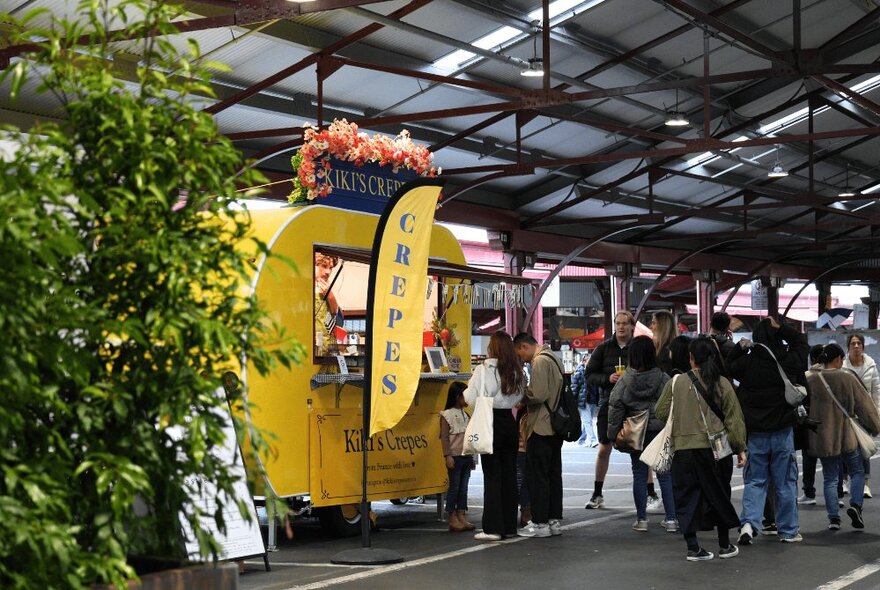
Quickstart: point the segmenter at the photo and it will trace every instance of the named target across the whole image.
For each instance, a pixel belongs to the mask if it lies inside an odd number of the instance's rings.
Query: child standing
[[[446,508],[450,530],[457,532],[472,530],[476,527],[466,519],[468,486],[471,471],[474,467],[474,458],[462,454],[465,430],[470,419],[463,409],[467,406],[463,394],[468,385],[462,382],[453,382],[449,388],[445,409],[441,413],[441,442],[448,472],[449,486],[447,495]]]

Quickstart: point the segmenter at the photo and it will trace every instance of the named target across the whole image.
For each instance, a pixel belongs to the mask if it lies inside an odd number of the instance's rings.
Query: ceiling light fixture
[[[776,144],[776,159],[774,163],[767,174],[768,178],[780,178],[788,176],[788,173],[782,165],[779,159],[779,146],[780,145]]]
[[[676,87],[675,94],[675,109],[668,112],[665,122],[666,126],[678,127],[689,126],[689,121],[685,114],[679,111],[678,89]]]
[[[846,165],[846,183],[844,189],[838,193],[838,197],[843,197],[843,198],[856,196],[857,192],[852,189],[849,182],[849,162]]]
[[[537,56],[537,30],[535,30],[533,36],[533,57],[528,60],[528,66],[521,70],[520,75],[524,77],[539,77],[544,76],[543,59]]]
[[[528,67],[523,69],[520,73],[522,77],[541,77],[544,75],[543,64],[543,59],[536,57],[528,59]]]

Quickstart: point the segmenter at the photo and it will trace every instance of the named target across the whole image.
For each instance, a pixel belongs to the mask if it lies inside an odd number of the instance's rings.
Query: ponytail
[[[718,356],[718,348],[705,336],[700,336],[691,341],[688,347],[689,352],[693,357],[694,362],[700,370],[700,376],[707,386],[708,394],[711,399],[719,399],[718,391],[721,373]]]
[[[832,362],[838,358],[844,358],[845,354],[842,348],[836,343],[832,342],[824,346],[818,360],[822,363],[826,365]]]

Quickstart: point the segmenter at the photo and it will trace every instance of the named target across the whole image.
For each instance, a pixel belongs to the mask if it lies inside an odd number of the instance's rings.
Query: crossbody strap
[[[556,356],[550,353],[541,352],[538,356],[549,356],[559,371],[562,378],[562,387],[565,386],[563,369]],[[552,411],[546,399],[543,403],[546,408],[551,415],[558,408],[561,401],[561,388],[559,394],[557,397],[556,407]]]
[[[487,374],[490,369],[498,376],[497,368],[488,366],[484,362],[483,366],[484,370],[482,375],[480,391],[478,392],[478,396],[494,398],[494,396],[488,396],[487,379]],[[500,377],[498,380],[500,384]]]
[[[772,351],[769,347],[761,343],[755,343],[764,348],[770,354],[777,366],[778,371],[784,383],[792,383],[788,376],[784,371],[779,362]]]
[[[832,399],[844,415],[848,418],[854,418],[846,410],[836,397],[823,375],[822,376],[821,372],[818,374],[826,390]]]
[[[693,372],[689,371],[687,374],[702,398],[723,424],[725,419],[725,414],[721,409],[709,396],[702,384]]]

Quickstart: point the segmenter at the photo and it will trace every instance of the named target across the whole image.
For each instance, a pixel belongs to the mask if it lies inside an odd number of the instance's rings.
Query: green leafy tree
[[[0,588],[80,588],[94,582],[121,584],[134,573],[125,559],[132,554],[181,555],[180,514],[184,514],[196,530],[204,557],[217,551],[217,544],[199,524],[198,508],[188,503],[202,475],[230,494],[233,482],[228,469],[210,453],[222,440],[222,418],[214,411],[227,403],[215,395],[222,373],[243,358],[260,373],[297,361],[302,349],[288,339],[244,289],[254,258],[265,247],[249,238],[250,218],[231,208],[238,186],[253,186],[258,180],[251,171],[235,177],[245,166],[239,153],[192,100],[211,95],[210,73],[221,66],[201,62],[197,45],[190,41],[182,52],[172,42],[181,8],[147,0],[81,1],[76,20],[61,20],[42,10],[19,20],[1,14],[7,44],[33,43],[35,48],[2,72],[2,87],[15,98],[23,84],[33,84],[57,105],[56,123],[41,123],[23,133],[7,130],[21,145],[13,158],[0,163],[0,248],[5,270],[0,285],[0,514]],[[123,51],[138,58],[123,81],[113,74],[113,57]],[[266,449],[259,432],[245,448]],[[134,504],[144,502],[147,514],[135,515]],[[232,393],[231,403],[241,407],[241,393]]]

